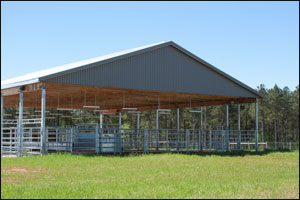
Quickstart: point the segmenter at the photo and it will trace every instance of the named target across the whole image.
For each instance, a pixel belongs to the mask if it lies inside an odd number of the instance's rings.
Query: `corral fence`
[[[256,150],[255,135],[255,130],[216,130],[208,129],[204,130],[194,129],[130,129],[108,128],[99,128],[99,124],[82,124],[70,128],[50,127],[45,128],[46,135],[43,141],[40,127],[26,127],[22,128],[22,135],[17,127],[6,127],[2,128],[1,141],[1,155],[15,155],[19,156],[33,154],[41,154],[44,148],[44,153],[68,152],[71,153],[118,153],[141,152],[214,152],[249,150]],[[291,142],[280,142],[276,143],[268,142],[258,142],[258,149],[261,150],[267,149],[276,150],[290,149],[288,150],[299,150],[299,143]]]

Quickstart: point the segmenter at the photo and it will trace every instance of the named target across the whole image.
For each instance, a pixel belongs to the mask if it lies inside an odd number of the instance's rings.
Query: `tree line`
[[[256,89],[265,96],[259,103],[259,142],[285,142],[290,141],[294,142],[299,141],[299,86],[292,92],[287,86],[282,89],[276,85],[272,88],[268,89],[262,84]],[[72,113],[69,111],[59,111],[50,109],[50,112],[56,112],[65,115],[70,115],[77,116],[78,119],[67,118],[63,118],[59,116],[52,116],[56,119],[46,119],[47,126],[58,126],[63,127],[72,126],[81,123],[99,123],[99,113],[92,111],[80,111],[77,113]],[[202,122],[203,129],[225,129],[226,111],[225,105],[220,106],[209,106],[203,107]],[[240,104],[240,110],[241,130],[255,130],[255,104]],[[190,108],[180,108],[180,129],[200,129],[200,113],[193,113],[189,112]],[[159,128],[164,129],[177,129],[177,113],[176,109],[172,109],[170,114],[159,115]],[[156,125],[156,110],[142,111],[140,121],[140,128],[146,128],[155,129]],[[129,113],[122,113],[122,128],[136,128],[137,124],[137,118],[135,114]],[[232,130],[237,130],[237,122],[238,118],[237,114],[237,104],[231,104],[229,107],[229,128]],[[104,116],[104,124],[116,124],[113,126],[104,126],[104,128],[118,128],[118,117]],[[19,109],[4,107],[4,113],[9,114],[10,112],[10,117],[3,118],[18,118],[16,112]],[[35,115],[34,109],[25,108],[23,112],[28,112]],[[200,107],[192,109],[200,110]]]
[[[266,141],[271,142],[295,142],[299,141],[299,86],[292,92],[287,86],[282,89],[276,85],[272,88],[268,89],[262,84],[257,87],[257,91],[263,94],[264,96],[258,105],[259,117],[259,141],[264,142]],[[203,129],[225,129],[226,119],[226,105],[221,106],[209,106],[203,107],[202,123]],[[240,104],[240,116],[241,130],[255,130],[255,104]],[[190,108],[182,108],[180,111],[180,128],[185,129],[200,129],[200,122],[201,120],[200,113],[193,113],[189,112]],[[176,129],[177,123],[176,111],[174,108],[169,115],[160,115],[159,128]],[[229,128],[233,130],[237,130],[238,112],[238,104],[231,104],[229,107]],[[145,111],[146,114],[141,118],[141,127],[150,128],[155,128],[155,118],[156,114],[155,111]],[[136,123],[135,117],[128,114],[123,118],[130,118],[127,123],[131,123],[129,127],[134,127]],[[200,107],[192,109],[196,109],[200,110]]]

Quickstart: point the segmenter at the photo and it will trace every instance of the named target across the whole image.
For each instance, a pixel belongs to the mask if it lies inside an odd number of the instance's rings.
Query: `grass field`
[[[33,156],[18,158],[1,158],[1,198],[292,198],[299,199],[299,151],[292,152],[276,152],[244,153],[244,155],[229,154],[213,155],[156,154],[120,156],[89,156],[62,154],[57,154],[42,156]]]

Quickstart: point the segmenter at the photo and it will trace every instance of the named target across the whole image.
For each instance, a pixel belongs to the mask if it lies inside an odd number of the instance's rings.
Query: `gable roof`
[[[67,74],[86,69],[92,66],[90,64],[103,64],[107,63],[132,56],[141,54],[146,52],[151,51],[165,47],[171,46],[177,49],[181,52],[187,55],[200,63],[209,69],[219,74],[255,95],[260,98],[264,96],[255,90],[234,78],[222,71],[205,61],[183,48],[171,41],[166,42],[162,42],[144,46],[119,52],[106,55],[73,63],[52,68],[31,73],[21,76],[3,81],[1,81],[1,89],[4,89],[43,81]]]

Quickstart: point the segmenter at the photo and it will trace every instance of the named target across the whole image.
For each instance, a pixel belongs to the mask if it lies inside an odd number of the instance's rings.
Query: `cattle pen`
[[[86,153],[93,153],[102,154],[106,153],[151,152],[194,152],[244,150],[258,150],[258,101],[264,97],[260,93],[220,70],[173,42],[169,41],[154,44],[124,51],[32,73],[1,82],[1,155],[15,155],[20,156],[32,154],[45,154],[55,152]],[[216,106],[223,104],[226,108],[226,123],[221,129],[203,128],[203,106]],[[252,130],[241,130],[240,119],[240,104],[248,104],[255,103],[256,128]],[[189,112],[199,113],[200,127],[196,129],[183,129],[180,124],[180,108],[189,108]],[[177,126],[169,130],[159,126],[160,116],[173,114],[176,112]],[[144,111],[155,110],[155,127],[140,127],[140,120]],[[229,112],[228,105],[237,103],[237,129],[230,129],[229,124]],[[137,122],[136,127],[122,128],[122,113],[127,113],[136,117]],[[97,113],[97,123],[81,121],[81,114],[83,110],[89,110]],[[57,123],[53,126],[52,119],[66,118],[79,122],[71,126],[67,126]],[[4,107],[13,107],[18,108],[15,119],[4,113]],[[33,109],[30,113],[24,112],[24,108]],[[68,116],[58,111],[70,111]],[[113,117],[115,124],[110,122]]]

